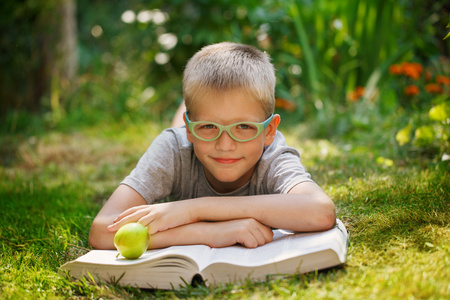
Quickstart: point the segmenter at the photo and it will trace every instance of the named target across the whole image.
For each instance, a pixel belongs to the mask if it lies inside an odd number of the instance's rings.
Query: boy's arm
[[[234,217],[231,218],[251,217],[266,225],[274,228],[278,228],[296,231],[320,231],[330,229],[335,225],[336,217],[334,203],[322,189],[315,182],[302,182],[293,187],[287,194],[276,194],[256,196],[248,196],[243,198],[237,197],[232,197],[228,200],[211,199],[214,201],[206,201],[200,206],[198,215],[200,220],[211,218],[219,221],[221,216],[226,217],[228,213]]]
[[[213,247],[224,247],[233,245],[237,243],[249,248],[260,246],[272,240],[272,232],[270,228],[260,223],[253,219],[242,219],[238,220],[231,220],[223,222],[199,222],[181,226],[157,233],[152,235],[149,248],[161,248],[176,245],[204,244]],[[120,185],[105,204],[95,218],[92,224],[89,235],[89,242],[91,246],[97,249],[115,249],[114,242],[114,238],[115,232],[106,229],[112,224],[115,218],[128,208],[136,206],[141,207],[145,202],[141,195],[127,185]]]
[[[324,192],[320,186],[313,182],[302,182],[293,187],[287,194],[294,196],[294,201],[300,201],[297,204],[292,206],[299,210],[296,211],[298,219],[293,218],[292,221],[296,224],[293,224],[294,227],[299,226],[299,229],[290,229],[297,231],[318,231],[330,229],[335,225],[336,221],[335,205],[328,195]]]
[[[222,221],[251,218],[267,226],[297,231],[317,231],[329,229],[335,224],[335,212],[333,202],[319,186],[312,182],[303,182],[298,184],[286,194],[278,194],[240,197],[207,197],[160,204],[132,207],[121,214],[107,230],[114,232],[126,223],[137,222],[149,227],[150,234],[184,225],[201,221]]]
[[[115,232],[108,231],[107,227],[114,222],[117,217],[126,210],[131,207],[138,206],[146,204],[146,202],[142,196],[129,186],[125,185],[120,185],[114,192],[107,201],[94,219],[89,232],[89,244],[93,247],[99,249],[115,249],[114,242],[114,238]]]

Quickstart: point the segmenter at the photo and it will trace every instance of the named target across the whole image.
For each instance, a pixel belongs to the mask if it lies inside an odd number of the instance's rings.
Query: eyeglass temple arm
[[[263,122],[264,126],[264,129],[267,127],[273,118],[274,115],[272,113],[271,115],[267,120]]]

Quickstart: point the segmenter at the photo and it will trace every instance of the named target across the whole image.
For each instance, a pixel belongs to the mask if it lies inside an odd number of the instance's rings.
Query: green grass
[[[96,284],[89,280],[71,282],[57,275],[60,265],[89,251],[88,231],[93,218],[120,181],[132,168],[151,141],[161,129],[161,125],[150,123],[129,123],[44,132],[1,136],[0,197],[0,299],[71,298],[222,298],[239,299],[243,298],[330,299],[444,299],[450,296],[450,270],[449,187],[450,179],[448,162],[433,163],[420,157],[392,156],[389,143],[383,144],[373,134],[356,141],[336,142],[302,139],[298,129],[294,128],[286,133],[289,142],[301,149],[304,163],[317,181],[335,201],[339,218],[345,223],[351,235],[348,262],[344,268],[295,276],[274,278],[262,283],[246,282],[239,285],[225,285],[213,288],[190,287],[177,291],[150,291],[104,283]],[[385,156],[395,161],[392,167],[377,161],[377,157]]]

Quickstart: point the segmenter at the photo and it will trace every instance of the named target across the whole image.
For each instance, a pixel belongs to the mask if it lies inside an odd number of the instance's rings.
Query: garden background
[[[296,1],[177,0],[151,1],[24,0],[0,2],[0,113],[2,120],[0,124],[0,298],[122,298],[127,297],[258,298],[399,299],[445,299],[450,295],[449,221],[450,49],[449,26],[450,6],[447,1],[394,0]],[[213,288],[189,287],[177,292],[149,291],[90,281],[73,282],[58,276],[58,266],[89,251],[87,236],[92,219],[123,177],[127,175],[156,135],[170,124],[171,118],[182,100],[181,83],[183,68],[189,58],[203,46],[225,40],[250,44],[268,52],[277,71],[277,111],[282,117],[281,129],[290,143],[301,151],[303,162],[316,180],[335,201],[339,218],[344,221],[351,234],[348,263],[344,268],[311,274],[273,278],[263,283],[250,282]]]

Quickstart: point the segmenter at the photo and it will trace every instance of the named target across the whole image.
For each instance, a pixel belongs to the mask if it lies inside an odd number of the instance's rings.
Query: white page
[[[188,246],[176,246],[163,249],[148,250],[140,257],[136,259],[126,259],[120,255],[117,259],[118,250],[94,250],[76,259],[75,261],[85,263],[103,265],[136,265],[144,263],[148,261],[157,260],[167,256],[186,255],[196,260],[202,260],[205,256],[205,251],[209,254],[210,247],[203,245],[192,245]]]

